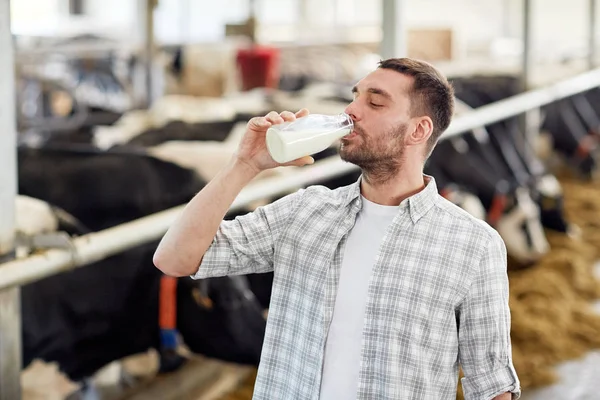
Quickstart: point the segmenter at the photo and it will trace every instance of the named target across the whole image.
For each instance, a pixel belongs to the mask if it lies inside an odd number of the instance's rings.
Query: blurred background
[[[600,192],[598,168],[600,133],[600,70],[598,66],[598,1],[594,0],[34,0],[0,0],[0,295],[0,400],[28,399],[251,399],[271,295],[272,273],[198,280],[166,278],[151,264],[154,248],[183,205],[208,183],[231,157],[250,117],[306,107],[313,113],[338,114],[352,101],[351,87],[383,58],[408,56],[428,61],[445,73],[454,85],[458,104],[454,120],[426,165],[425,172],[435,177],[441,195],[497,229],[508,247],[513,356],[525,400],[599,399],[600,353]],[[316,164],[305,168],[281,168],[261,174],[239,196],[226,218],[233,218],[311,184],[335,188],[355,182],[360,171],[340,161],[335,143],[315,156]]]

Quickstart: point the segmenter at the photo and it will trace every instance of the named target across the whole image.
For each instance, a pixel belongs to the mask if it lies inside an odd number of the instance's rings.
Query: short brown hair
[[[448,81],[437,69],[427,62],[409,58],[390,58],[379,62],[379,68],[386,69],[390,69],[414,78],[411,94],[411,112],[412,116],[419,115],[427,115],[433,120],[433,131],[427,145],[426,158],[431,153],[442,133],[446,130],[450,123],[454,112],[454,90],[452,86]]]

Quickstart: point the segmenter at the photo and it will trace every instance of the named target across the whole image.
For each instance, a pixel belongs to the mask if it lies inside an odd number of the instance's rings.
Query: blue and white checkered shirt
[[[520,383],[513,366],[511,353],[509,297],[505,246],[497,231],[438,195],[434,178],[426,177],[428,182],[425,189],[403,201],[381,244],[370,281],[365,314],[357,399],[412,399],[455,400],[459,363],[465,375],[462,384],[466,400],[487,400],[505,392],[513,392],[513,398],[520,397]],[[318,186],[303,189],[246,215],[222,223],[194,279],[228,275],[274,272],[274,281],[264,345],[253,397],[259,400],[318,399],[326,338],[333,311],[346,239],[361,205],[360,178],[355,184],[333,190]]]

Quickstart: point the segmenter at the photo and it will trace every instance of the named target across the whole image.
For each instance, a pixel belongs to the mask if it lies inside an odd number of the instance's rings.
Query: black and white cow
[[[165,340],[160,335],[158,304],[162,296],[159,289],[165,277],[153,266],[152,257],[158,241],[129,250],[82,268],[52,276],[24,286],[22,291],[23,325],[23,346],[25,365],[37,358],[56,363],[69,378],[75,380],[87,378],[110,362],[153,348],[162,349]],[[17,211],[23,235],[28,236],[70,226],[80,229],[70,233],[81,234],[106,228],[185,203],[204,186],[205,182],[195,172],[141,153],[101,152],[95,149],[22,148],[18,152],[20,198]],[[198,282],[187,279],[178,279],[176,289],[176,319],[172,328],[180,333],[186,345],[194,352],[225,360],[256,365],[260,354],[265,324],[263,307],[254,295],[246,277],[209,279]],[[175,368],[182,360],[163,350],[161,364],[164,370]],[[37,225],[25,224],[32,215],[30,202],[38,208]],[[41,225],[41,210],[51,216]],[[44,207],[39,199],[53,205]]]

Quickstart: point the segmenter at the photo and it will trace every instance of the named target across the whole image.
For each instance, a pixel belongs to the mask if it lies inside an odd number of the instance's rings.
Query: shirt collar
[[[438,194],[437,186],[434,177],[429,175],[423,174],[426,185],[424,189],[402,201],[400,205],[400,210],[402,211],[408,209],[412,222],[415,223],[429,211],[435,204]],[[345,200],[345,206],[354,205],[358,210],[361,206],[360,186],[362,175],[360,175],[356,182],[350,185],[348,193]]]

